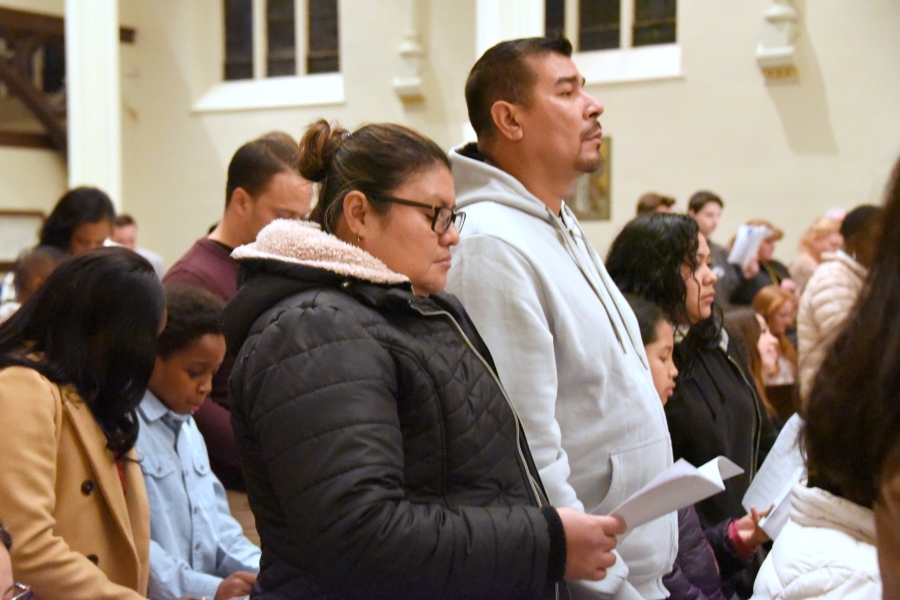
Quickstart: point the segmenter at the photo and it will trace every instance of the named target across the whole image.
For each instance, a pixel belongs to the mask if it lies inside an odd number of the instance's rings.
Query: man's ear
[[[229,208],[232,208],[237,214],[242,216],[249,213],[255,200],[253,198],[243,187],[237,187],[232,193],[229,204]]]
[[[491,107],[491,114],[492,120],[499,135],[511,141],[516,141],[522,139],[524,133],[520,119],[522,107],[506,101],[498,100]]]

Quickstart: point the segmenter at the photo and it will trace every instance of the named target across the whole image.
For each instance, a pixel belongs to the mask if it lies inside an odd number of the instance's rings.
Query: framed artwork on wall
[[[611,138],[604,137],[600,150],[602,161],[600,167],[593,172],[584,174],[576,180],[565,199],[566,203],[580,221],[605,220],[611,220],[611,197],[610,176]]]
[[[20,210],[0,210],[0,273],[11,271],[20,252],[28,248],[32,248],[38,244],[40,232],[45,216],[42,211]]]

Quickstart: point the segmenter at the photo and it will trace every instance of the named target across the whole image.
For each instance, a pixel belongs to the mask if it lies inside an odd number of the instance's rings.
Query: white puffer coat
[[[867,275],[867,269],[843,251],[823,254],[823,262],[809,280],[800,302],[798,317],[798,342],[799,376],[801,397],[806,399],[828,350],[836,338],[860,295]]]
[[[791,517],[781,532],[760,570],[755,583],[752,600],[877,600],[883,596],[875,543],[875,528],[873,511],[817,488],[807,488],[805,480],[793,485]]]

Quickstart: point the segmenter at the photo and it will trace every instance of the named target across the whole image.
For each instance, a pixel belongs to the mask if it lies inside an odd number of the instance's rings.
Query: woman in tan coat
[[[149,514],[142,474],[133,447],[138,432],[134,412],[144,392],[155,361],[155,339],[164,317],[164,293],[151,265],[138,255],[124,248],[104,248],[85,253],[62,264],[10,320],[0,326],[0,413],[5,428],[0,438],[0,516],[15,541],[10,553],[16,578],[33,587],[37,599],[136,599],[146,595],[149,565]]]

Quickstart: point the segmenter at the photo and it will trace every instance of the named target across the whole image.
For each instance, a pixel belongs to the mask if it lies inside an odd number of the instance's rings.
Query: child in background
[[[136,447],[139,454],[151,508],[151,538],[149,599],[166,600],[188,596],[219,600],[248,595],[259,570],[260,550],[243,535],[241,527],[230,514],[224,488],[210,469],[206,445],[191,416],[205,400],[211,389],[211,382],[225,355],[226,345],[221,330],[223,302],[205,290],[189,286],[175,286],[166,290],[168,318],[165,329],[159,337],[156,364],[145,396],[137,412],[140,422],[140,431]]]
[[[9,318],[28,298],[32,296],[55,269],[69,255],[52,246],[38,246],[20,254],[17,259],[13,268],[15,293],[14,301],[4,302],[0,307],[0,323]]]
[[[770,539],[757,525],[763,515],[754,510],[740,519],[730,519],[703,531],[694,506],[689,506],[678,511],[679,533],[679,546],[672,572],[664,577],[663,582],[671,594],[669,600],[728,600],[734,592],[728,580],[738,575],[749,565],[759,546]],[[678,371],[673,361],[674,335],[672,326],[658,307],[643,298],[625,295],[637,318],[655,387],[664,405],[674,392]]]

